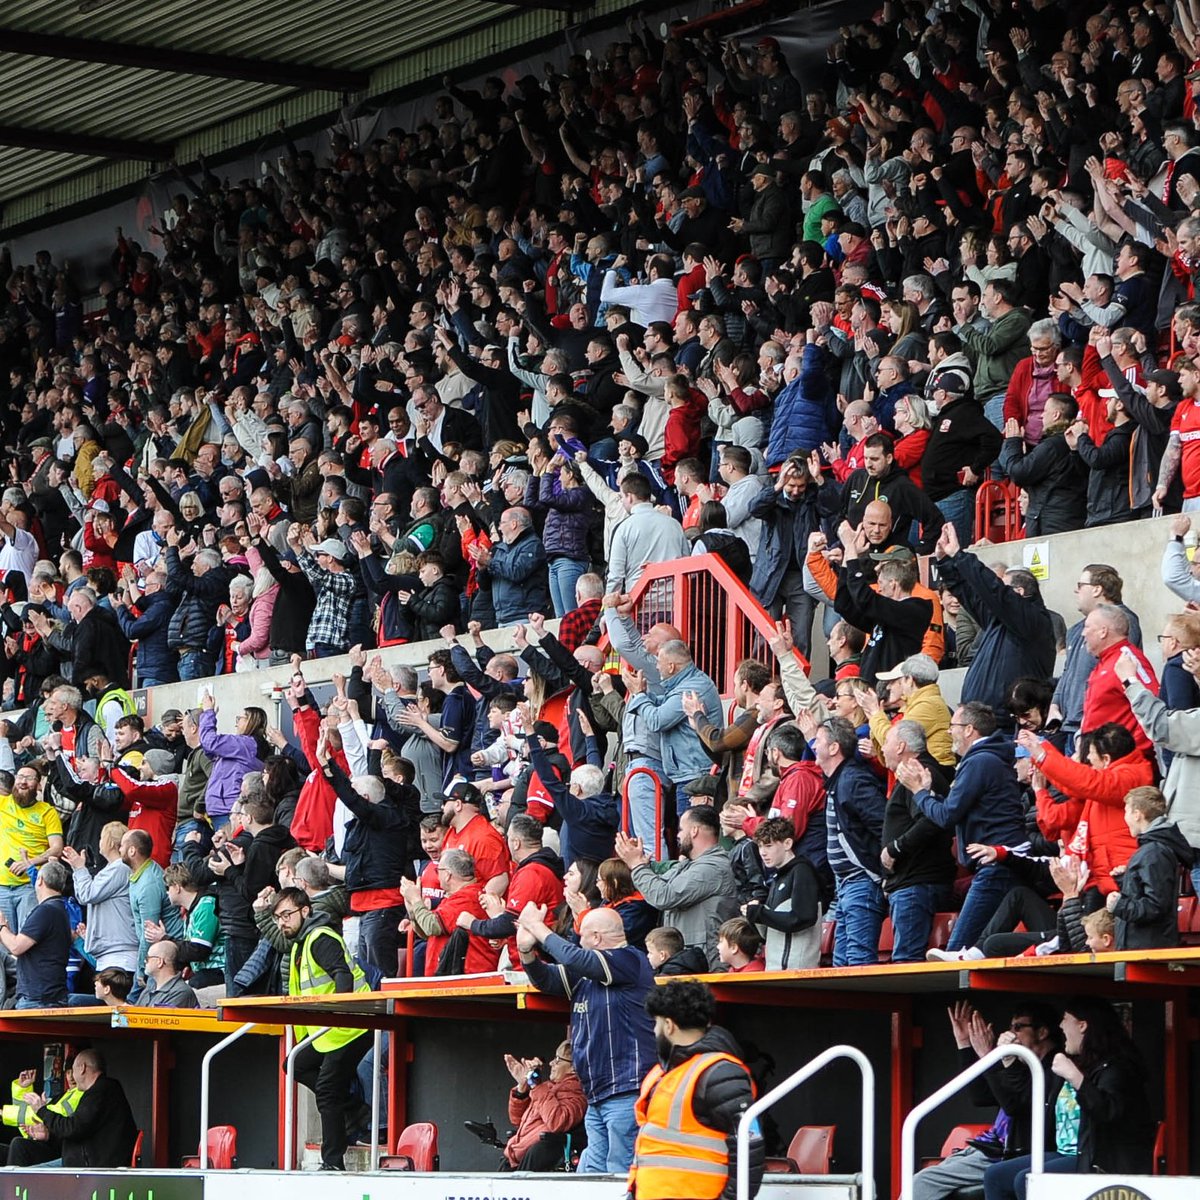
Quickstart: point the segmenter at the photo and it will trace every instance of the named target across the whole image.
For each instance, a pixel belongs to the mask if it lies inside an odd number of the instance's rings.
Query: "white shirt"
[[[26,530],[14,526],[14,534],[12,538],[4,538],[0,551],[0,573],[7,573],[11,571],[19,571],[24,574],[27,583],[31,580],[33,571],[38,559],[38,549],[36,539]]]
[[[657,321],[672,322],[678,310],[678,295],[676,283],[669,279],[658,279],[648,284],[621,286],[616,272],[610,269],[603,278],[600,298],[602,302],[630,306],[632,322],[645,326]]]

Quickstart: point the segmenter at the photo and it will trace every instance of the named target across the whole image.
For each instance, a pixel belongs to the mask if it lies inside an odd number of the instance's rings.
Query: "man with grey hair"
[[[66,1006],[68,1002],[67,963],[72,947],[73,932],[64,897],[71,884],[71,871],[57,857],[44,863],[38,871],[33,890],[37,905],[26,915],[18,932],[11,926],[7,915],[0,915],[0,946],[17,961],[17,1009]]]
[[[499,520],[500,542],[489,549],[476,547],[472,550],[481,582],[490,584],[497,626],[516,624],[532,613],[550,614],[551,610],[547,558],[542,540],[533,529],[531,515],[525,507],[511,507],[503,512]]]
[[[445,848],[437,859],[437,880],[444,894],[436,909],[431,909],[422,894],[421,883],[402,877],[400,887],[409,919],[416,931],[426,937],[425,975],[460,973],[449,963],[440,961],[463,913],[479,919],[487,916],[481,902],[482,887],[476,877],[475,861],[471,854],[460,848]],[[499,949],[491,947],[485,939],[468,938],[463,966],[467,973],[495,970],[499,960]]]
[[[953,766],[954,756],[949,727],[949,710],[938,684],[939,668],[932,658],[919,652],[908,657],[894,669],[877,673],[877,682],[886,683],[897,681],[901,703],[900,713],[902,719],[915,722],[920,726],[931,757],[944,766]],[[865,698],[872,736],[877,745],[882,746],[891,724],[881,705],[869,695]]]
[[[101,667],[110,679],[120,687],[128,684],[129,645],[111,608],[98,608],[98,596],[91,587],[83,586],[72,592],[67,599],[67,607],[71,620],[69,624],[55,628],[43,611],[30,611],[31,623],[60,661],[71,664],[65,672],[78,687],[83,685],[93,667]]]
[[[949,306],[939,293],[937,286],[928,274],[918,273],[904,277],[902,284],[902,299],[916,305],[921,321],[922,332],[927,336],[933,335],[935,325],[940,319],[951,315]]]
[[[668,639],[657,648],[655,661],[660,683],[651,689],[644,673],[639,672],[625,676],[629,697],[626,709],[643,720],[648,731],[659,735],[665,778],[675,788],[677,812],[687,811],[689,798],[683,790],[684,785],[711,769],[711,760],[683,704],[684,696],[694,697],[703,708],[702,722],[723,728],[725,723],[718,689],[713,681],[694,663],[689,647],[682,640]]]
[[[232,573],[223,566],[219,552],[212,549],[200,550],[192,559],[190,571],[185,568],[179,555],[180,531],[176,528],[168,531],[166,557],[168,592],[176,606],[168,627],[168,646],[179,655],[179,678],[184,681],[213,675],[215,665],[212,654],[208,648],[208,635],[215,626],[218,607],[227,602],[228,583]]]
[[[924,962],[935,914],[949,906],[956,867],[950,850],[951,833],[935,824],[917,808],[910,790],[897,780],[888,798],[883,819],[881,861],[884,871],[883,887],[889,903],[894,933],[892,962]],[[883,742],[882,757],[889,770],[894,773],[901,763],[915,759],[929,770],[935,791],[943,795],[949,787],[949,777],[928,749],[924,727],[915,719],[901,719],[887,729]]]
[[[616,832],[620,818],[618,801],[614,795],[605,791],[603,774],[598,767],[585,763],[574,768],[566,783],[558,777],[538,735],[531,731],[525,734],[530,754],[530,762],[534,772],[543,785],[556,814],[563,821],[559,833],[561,858],[568,863],[580,859],[602,862],[613,856]]]

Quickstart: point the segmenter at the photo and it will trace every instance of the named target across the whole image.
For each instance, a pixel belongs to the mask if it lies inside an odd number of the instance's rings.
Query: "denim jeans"
[[[1016,885],[1017,881],[1011,871],[1002,864],[995,863],[983,867],[975,873],[959,916],[948,944],[948,949],[957,950],[976,946],[985,927],[1008,892]]]
[[[186,681],[211,677],[215,671],[215,665],[213,659],[205,653],[200,651],[190,650],[179,654],[179,675],[180,681]]]
[[[816,606],[816,599],[804,591],[802,570],[790,570],[785,572],[776,595],[767,606],[769,613],[775,621],[785,617],[790,621],[792,634],[795,645],[807,659],[811,654],[812,630]]]
[[[559,556],[549,560],[549,586],[555,616],[560,618],[576,607],[575,587],[578,579],[588,571],[590,565],[588,561]]]
[[[985,1200],[1026,1200],[1026,1183],[1032,1163],[1031,1155],[1024,1156],[1000,1161],[988,1168],[984,1175],[984,1190]],[[1063,1174],[1074,1174],[1077,1170],[1077,1155],[1064,1155],[1048,1149],[1045,1155],[1043,1168],[1046,1173]]]
[[[945,519],[953,525],[960,543],[964,549],[974,541],[975,493],[972,488],[961,488],[935,503]]]
[[[634,1108],[638,1093],[630,1092],[608,1098],[596,1104],[588,1104],[584,1120],[588,1143],[578,1163],[578,1173],[600,1173],[623,1174],[628,1171],[632,1158],[637,1126]]]
[[[887,901],[881,887],[866,876],[836,881],[837,903],[833,966],[857,966],[878,963],[878,949],[882,924],[887,912]]]
[[[31,883],[18,886],[0,885],[0,912],[4,915],[14,934],[19,933],[23,923],[36,905],[35,890]]]
[[[405,915],[405,909],[403,905],[372,910],[362,913],[359,922],[358,956],[361,963],[375,965],[385,977],[395,977],[398,972],[398,957],[400,938],[398,923]]]
[[[643,773],[639,773],[629,778],[627,784],[629,800],[629,822],[632,835],[642,840],[643,846],[653,848],[655,827],[655,791],[653,778]],[[629,767],[647,767],[656,774],[660,781],[665,781],[664,770],[660,761],[640,756],[629,760]],[[664,817],[665,799],[659,810]],[[659,857],[663,850],[660,838]],[[663,825],[660,818],[660,830]]]
[[[170,859],[171,863],[183,863],[185,855],[184,847],[187,834],[193,830],[200,831],[202,835],[202,845],[206,852],[211,846],[211,828],[206,822],[193,818],[179,822],[174,832],[172,853]]]
[[[894,891],[889,897],[894,938],[892,956],[892,962],[915,962],[924,961],[934,917],[950,901],[950,889],[944,885],[932,884],[915,884]]]
[[[320,642],[314,644],[312,651],[312,657],[318,659],[346,654],[347,646],[328,643]]]

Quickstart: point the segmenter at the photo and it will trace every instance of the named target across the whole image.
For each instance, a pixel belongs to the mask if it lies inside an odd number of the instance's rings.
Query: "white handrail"
[[[379,1169],[380,1154],[379,1135],[381,1100],[380,1090],[382,1067],[382,1029],[375,1029],[373,1037],[373,1060],[371,1102],[371,1140],[370,1169],[373,1173]]]
[[[1030,1174],[1041,1175],[1044,1163],[1045,1119],[1045,1079],[1042,1061],[1032,1049],[1017,1043],[996,1047],[912,1109],[904,1120],[902,1128],[901,1200],[911,1196],[915,1165],[915,1133],[917,1124],[928,1114],[1003,1059],[1018,1058],[1029,1068],[1031,1075],[1031,1126],[1030,1147],[1031,1159]]]
[[[294,1169],[295,1079],[295,1060],[298,1053],[312,1043],[318,1038],[329,1031],[329,1027],[322,1027],[311,1032],[288,1052],[286,1062],[286,1075],[284,1151],[283,1171],[288,1172]]]
[[[861,1200],[874,1200],[874,1130],[875,1080],[873,1066],[859,1049],[847,1045],[838,1045],[827,1049],[759,1099],[747,1109],[740,1119],[737,1134],[737,1200],[749,1200],[749,1141],[751,1124],[757,1116],[833,1061],[848,1058],[858,1065],[862,1078],[861,1157]]]
[[[203,1057],[201,1071],[200,1122],[199,1147],[200,1170],[207,1170],[209,1166],[208,1141],[208,1128],[210,1097],[210,1073],[211,1063],[219,1053],[256,1027],[254,1022],[244,1024],[210,1048]]]

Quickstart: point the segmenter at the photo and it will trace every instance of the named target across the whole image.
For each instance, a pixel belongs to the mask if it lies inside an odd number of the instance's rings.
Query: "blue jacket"
[[[802,569],[806,558],[809,535],[820,528],[820,515],[817,510],[816,485],[811,485],[794,501],[772,487],[764,487],[750,505],[750,515],[762,521],[758,549],[749,586],[756,599],[765,607],[769,607],[775,599],[789,565],[794,569]]]
[[[1028,676],[1045,680],[1054,676],[1055,638],[1051,618],[1041,597],[1025,597],[1003,582],[973,554],[962,552],[939,561],[939,575],[981,626],[975,653],[964,678],[961,691],[961,702],[978,701],[991,706],[1003,721],[1007,721],[1007,699],[1015,679]]]
[[[609,793],[601,793],[588,797],[579,797],[570,792],[569,783],[558,779],[537,735],[526,734],[532,767],[553,803],[555,812],[562,820],[560,846],[564,862],[585,859],[600,863],[613,856],[616,832],[620,822],[620,811],[616,797]]]
[[[566,997],[571,1003],[570,1026],[574,1066],[587,1101],[592,1106],[614,1096],[636,1093],[648,1071],[658,1062],[652,1022],[645,1010],[645,998],[655,986],[654,975],[645,953],[631,946],[605,950],[591,950],[578,947],[556,934],[550,934],[543,946],[553,963],[534,960],[524,964],[530,981],[539,991]]]
[[[953,783],[944,798],[925,790],[916,793],[913,799],[924,815],[940,827],[956,831],[959,861],[973,870],[976,864],[966,856],[966,845],[973,843],[1018,847],[1026,843],[1021,792],[1014,769],[1015,744],[1000,731],[975,742],[959,762]]]
[[[588,535],[596,505],[590,491],[585,487],[562,489],[556,472],[549,472],[540,476],[532,476],[526,485],[526,508],[545,513],[542,540],[547,558],[559,556],[589,562]]]
[[[145,595],[139,603],[141,615],[137,616],[129,608],[122,606],[115,608],[115,614],[123,634],[132,641],[136,640],[138,644],[136,660],[139,682],[143,685],[148,679],[157,683],[175,682],[178,678],[178,654],[168,647],[168,630],[176,604],[164,588],[155,593]]]
[[[491,563],[479,572],[480,579],[490,584],[497,625],[503,626],[525,621],[531,612],[551,613],[546,553],[541,539],[530,529],[525,531],[511,545],[502,541],[493,546]]]
[[[644,720],[647,729],[660,735],[663,767],[670,782],[682,785],[711,770],[712,762],[682,707],[683,696],[688,692],[696,692],[703,703],[705,721],[719,728],[724,728],[724,716],[719,692],[713,681],[692,663],[655,689],[654,693],[645,692],[630,698],[626,706],[628,711],[638,713]]]
[[[824,349],[814,344],[807,344],[804,349],[800,374],[782,389],[776,398],[765,458],[768,467],[777,466],[796,450],[812,451],[831,439],[831,430],[838,426],[830,424],[830,407],[836,408],[836,400],[826,368],[829,356]]]
[[[878,884],[883,874],[880,853],[882,845],[882,829],[886,800],[881,782],[871,769],[856,760],[848,760],[826,782],[826,825],[829,864],[835,876],[843,879],[865,873]]]

